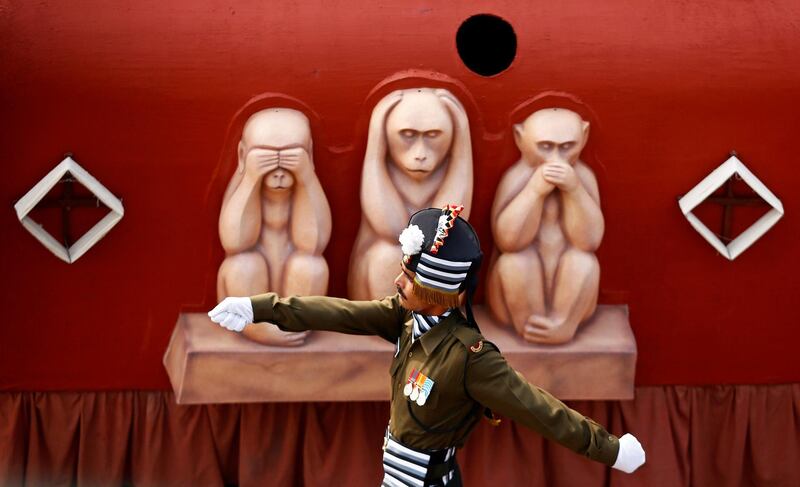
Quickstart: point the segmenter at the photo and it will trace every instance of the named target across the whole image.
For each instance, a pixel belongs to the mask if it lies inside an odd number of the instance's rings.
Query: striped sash
[[[455,447],[439,450],[424,452],[410,448],[397,441],[388,431],[385,441],[383,458],[384,476],[381,486],[394,487],[437,487],[447,485],[455,486],[460,485],[460,477],[455,459]]]

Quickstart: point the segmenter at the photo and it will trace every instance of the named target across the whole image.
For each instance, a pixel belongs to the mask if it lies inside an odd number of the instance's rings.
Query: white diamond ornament
[[[68,263],[73,263],[84,254],[110,231],[124,215],[124,209],[121,201],[116,197],[95,178],[70,157],[66,157],[18,201],[14,207],[20,222],[34,237],[56,256]],[[85,187],[105,205],[110,209],[109,213],[68,248],[51,235],[38,223],[28,215],[33,209],[62,178],[68,172]]]
[[[682,212],[692,226],[721,254],[731,261],[737,257],[768,231],[784,214],[784,209],[781,201],[735,156],[731,156],[728,160],[714,170],[678,201]],[[770,210],[726,246],[717,236],[691,212],[736,173],[752,190],[771,206]]]

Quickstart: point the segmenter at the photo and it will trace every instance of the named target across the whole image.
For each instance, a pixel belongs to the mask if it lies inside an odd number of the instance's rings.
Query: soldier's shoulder
[[[470,355],[477,354],[490,350],[498,350],[496,346],[491,342],[485,339],[481,333],[475,328],[468,326],[458,326],[453,329],[453,334],[462,345],[463,345]]]

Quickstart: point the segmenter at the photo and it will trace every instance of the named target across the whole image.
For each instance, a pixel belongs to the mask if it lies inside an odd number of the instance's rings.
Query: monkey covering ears
[[[395,91],[380,100],[373,110],[371,117],[361,185],[362,221],[351,258],[348,280],[350,298],[360,300],[381,298],[393,292],[391,282],[402,254],[396,239],[411,214],[426,207],[441,207],[452,201],[460,201],[466,207],[460,216],[468,218],[473,188],[472,153],[468,117],[462,105],[447,89],[416,88]]]

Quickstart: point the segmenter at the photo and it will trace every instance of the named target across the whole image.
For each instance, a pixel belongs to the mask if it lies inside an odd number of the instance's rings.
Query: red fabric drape
[[[377,485],[381,476],[380,448],[388,411],[387,403],[326,403],[177,406],[170,392],[136,392],[68,393],[0,393],[0,485],[58,486],[71,485],[215,486],[224,484],[284,486]],[[797,487],[800,481],[800,384],[787,385],[686,387],[672,386],[637,388],[635,400],[616,402],[573,402],[569,405],[605,424],[612,433],[634,432],[647,450],[647,464],[631,476],[587,460],[507,420],[496,428],[482,422],[458,457],[467,486],[632,486]]]

